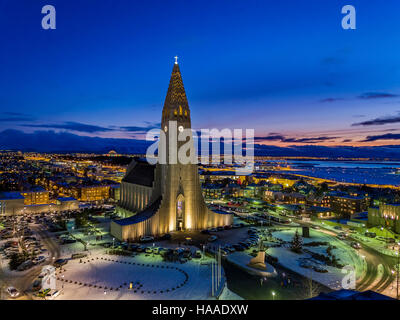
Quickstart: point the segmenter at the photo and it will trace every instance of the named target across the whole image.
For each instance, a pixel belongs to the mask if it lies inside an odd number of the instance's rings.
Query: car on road
[[[351,245],[354,249],[361,249],[361,247],[360,243],[356,242],[352,242]]]
[[[317,230],[321,229],[320,228],[320,227],[316,225],[312,225],[311,228]]]
[[[340,226],[334,226],[334,229],[338,230],[342,230],[342,227]]]
[[[149,242],[154,241],[154,237],[150,236],[144,236],[140,238],[140,242]]]
[[[374,238],[376,237],[376,233],[372,232],[365,232],[365,236],[367,237]]]
[[[346,235],[342,233],[341,233],[337,235],[337,238],[341,240],[345,240],[346,239]]]
[[[7,292],[10,296],[10,297],[14,298],[18,297],[20,293],[19,292],[17,289],[11,286],[7,288]]]
[[[210,243],[211,242],[215,241],[219,238],[217,236],[213,235],[211,236],[207,239]]]

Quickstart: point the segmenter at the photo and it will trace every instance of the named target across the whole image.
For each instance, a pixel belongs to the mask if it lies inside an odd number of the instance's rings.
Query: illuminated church
[[[199,230],[213,227],[229,225],[233,222],[232,214],[221,212],[215,212],[208,209],[203,198],[197,164],[182,164],[179,160],[175,163],[169,163],[169,154],[170,150],[169,139],[166,139],[166,148],[159,148],[158,158],[168,159],[164,164],[159,162],[154,166],[143,160],[133,160],[127,170],[126,174],[121,183],[121,193],[119,205],[116,209],[117,213],[124,218],[111,222],[111,234],[119,240],[133,240],[146,235],[158,236],[172,231],[189,230]],[[176,122],[176,127],[181,131],[185,128],[191,128],[190,111],[178,63],[175,61],[162,113],[161,129],[167,134],[172,121]],[[176,145],[178,149],[186,142],[177,141]]]

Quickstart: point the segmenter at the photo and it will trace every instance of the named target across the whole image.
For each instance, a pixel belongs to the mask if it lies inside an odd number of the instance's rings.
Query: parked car
[[[58,259],[54,262],[54,266],[57,268],[67,264],[68,262],[68,260],[62,259]]]
[[[196,250],[196,251],[193,257],[196,258],[201,258],[202,256],[202,252],[200,250]]]
[[[85,253],[75,253],[71,255],[71,259],[79,259],[87,257],[87,254]]]
[[[46,288],[48,289],[43,289],[39,290],[39,292],[35,295],[38,297],[45,298],[46,296],[51,290],[50,288]]]
[[[10,296],[10,297],[14,298],[18,297],[20,293],[19,292],[17,289],[11,286],[7,288],[7,292]]]
[[[30,260],[28,260],[20,264],[17,268],[18,271],[23,271],[28,269],[32,267],[35,264]]]
[[[131,244],[128,246],[128,250],[135,251],[137,251],[137,248],[140,246],[136,244]]]
[[[167,240],[171,239],[171,234],[167,233],[163,235],[163,237],[162,235],[160,239],[163,240]]]
[[[60,291],[58,290],[51,290],[45,295],[45,299],[48,300],[52,300],[57,297],[60,293]]]
[[[37,279],[33,282],[32,286],[32,290],[34,291],[37,291],[41,289],[42,287],[42,281],[41,279]]]
[[[208,240],[210,242],[216,241],[218,238],[217,236],[213,235],[209,237]]]
[[[234,245],[233,246],[236,251],[244,251],[245,249],[245,247],[239,244],[236,244]]]
[[[36,258],[33,260],[33,263],[37,265],[38,264],[43,263],[46,259],[46,257],[44,256],[40,256]]]
[[[146,253],[152,253],[153,251],[151,247],[147,247],[145,250]]]
[[[248,250],[249,246],[247,243],[243,242],[239,242],[239,245],[243,246],[246,250],[247,248]]]
[[[186,263],[188,260],[185,258],[180,258],[179,261],[181,263]]]
[[[154,241],[154,237],[150,236],[144,236],[140,238],[140,242],[149,242]]]

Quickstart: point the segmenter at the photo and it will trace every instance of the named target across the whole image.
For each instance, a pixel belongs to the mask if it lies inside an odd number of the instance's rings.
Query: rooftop
[[[10,192],[0,192],[0,200],[10,200],[25,199],[21,194],[20,192],[12,191]]]

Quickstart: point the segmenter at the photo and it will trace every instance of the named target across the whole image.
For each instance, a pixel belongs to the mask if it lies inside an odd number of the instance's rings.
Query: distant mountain
[[[37,131],[33,133],[27,133],[17,130],[8,129],[0,132],[0,150],[13,150],[43,152],[82,152],[105,153],[111,150],[115,150],[119,153],[130,154],[145,153],[147,148],[152,142],[134,139],[125,139],[90,137],[77,135],[66,132],[42,131]],[[255,144],[255,155],[264,156],[308,156],[338,158],[338,157],[349,158],[364,158],[385,159],[400,160],[400,146],[396,145],[389,146],[367,147],[353,147],[341,146],[333,147],[310,145],[283,147]]]
[[[400,146],[396,145],[388,146],[360,147],[342,146],[329,147],[325,146],[311,145],[281,147],[265,145],[255,145],[255,155],[282,156],[304,156],[337,158],[341,157],[346,158],[364,158],[385,159],[400,160]]]
[[[25,151],[62,153],[67,152],[82,152],[105,153],[115,149],[118,153],[129,154],[145,153],[146,149],[152,143],[142,140],[105,138],[81,136],[65,132],[61,132],[57,133],[53,131],[37,131],[33,133],[27,133],[17,130],[8,129],[4,131],[0,132],[0,150],[14,150]]]

